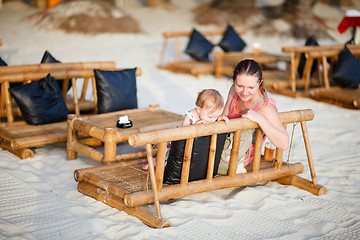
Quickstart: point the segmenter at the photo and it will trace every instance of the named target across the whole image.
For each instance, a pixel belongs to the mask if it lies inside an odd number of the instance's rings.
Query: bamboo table
[[[139,158],[146,157],[146,152],[141,152],[122,154],[116,155],[116,147],[118,143],[125,142],[127,141],[129,136],[133,134],[169,128],[173,128],[180,125],[183,119],[182,115],[159,109],[159,105],[151,105],[147,108],[141,109],[134,109],[115,112],[102,114],[78,117],[75,115],[68,115],[67,158],[67,160],[72,160],[76,159],[78,153],[105,164],[115,162],[119,162]],[[132,122],[133,126],[129,128],[117,128],[116,125],[119,116],[127,115]],[[104,144],[104,153],[96,150],[95,146],[101,145],[99,144]],[[88,136],[88,138],[79,138],[79,133]]]
[[[247,59],[252,59],[256,61],[261,65],[264,64],[281,62],[282,61],[289,62],[290,60],[291,59],[287,56],[277,55],[264,52],[261,52],[257,54],[252,53],[240,52],[219,52],[217,55],[215,71],[215,76],[216,78],[220,78],[222,74],[226,74],[231,75],[232,72],[235,66],[233,66],[242,60]],[[226,63],[230,63],[231,64],[226,64]]]

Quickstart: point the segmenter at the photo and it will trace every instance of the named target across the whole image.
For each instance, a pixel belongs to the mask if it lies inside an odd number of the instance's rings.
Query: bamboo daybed
[[[1,148],[10,152],[23,159],[35,156],[31,148],[39,146],[61,142],[66,142],[67,138],[67,121],[53,123],[40,125],[30,125],[21,119],[15,118],[12,105],[12,99],[9,90],[8,91],[10,83],[19,82],[28,82],[33,80],[44,78],[49,73],[56,79],[71,79],[73,91],[73,103],[75,114],[79,116],[81,112],[80,108],[82,96],[78,99],[76,84],[76,79],[92,79],[93,94],[94,102],[91,104],[96,114],[97,102],[97,98],[96,85],[94,75],[94,71],[91,69],[84,69],[80,70],[68,70],[42,71],[21,73],[5,74],[0,74],[1,89],[2,91],[1,97],[5,107],[6,121],[0,123],[0,146]],[[136,76],[141,75],[141,69],[137,67]],[[85,95],[84,88],[82,95]],[[114,70],[123,70],[121,69],[111,69]]]
[[[290,123],[300,122],[312,180],[312,182],[296,175],[303,172],[304,168],[303,163],[283,163],[283,150],[276,149],[276,160],[267,164],[261,159],[261,151],[263,135],[262,131],[258,129],[256,137],[254,158],[252,164],[252,168],[246,173],[236,174],[238,153],[241,135],[241,131],[247,129],[258,128],[257,124],[245,118],[232,119],[228,125],[223,122],[218,122],[206,125],[194,125],[172,129],[167,129],[131,135],[128,142],[132,147],[145,146],[147,153],[147,159],[141,159],[89,168],[76,170],[73,175],[78,183],[78,190],[85,195],[92,197],[128,214],[134,216],[147,225],[156,228],[170,227],[171,223],[161,218],[159,201],[181,197],[187,195],[231,187],[236,187],[251,184],[258,182],[272,180],[283,184],[295,186],[316,195],[326,194],[326,188],[317,183],[306,124],[305,122],[313,119],[315,113],[311,110],[298,110],[279,114],[281,120],[285,127]],[[180,184],[172,185],[163,184],[166,147],[168,142],[186,139]],[[189,182],[189,172],[194,138],[211,135],[206,179],[198,180]],[[234,140],[228,175],[222,176],[220,175],[213,177],[217,137],[218,133],[234,132]],[[154,168],[152,150],[154,145],[158,145],[156,168]],[[155,203],[156,215],[151,212],[145,205]],[[142,163],[149,163],[149,171],[141,171]],[[150,176],[150,182],[148,178],[148,172]]]
[[[191,31],[187,32],[164,32],[163,34],[164,40],[161,52],[160,59],[158,67],[164,69],[177,73],[185,73],[193,75],[199,77],[203,74],[211,74],[215,72],[215,51],[214,48],[211,52],[214,58],[214,61],[206,62],[200,62],[193,59],[187,60],[183,60],[181,46],[182,48],[182,40],[188,40],[191,35]],[[221,37],[225,31],[221,30],[216,31],[201,31],[202,35],[208,38],[211,43],[216,44],[215,39],[217,37]],[[165,58],[166,52],[168,45],[169,40],[175,43],[172,48],[175,48],[175,62],[165,62]],[[237,31],[238,34],[243,34],[245,31]]]
[[[108,62],[84,62],[62,63],[48,63],[34,64],[20,65],[4,66],[0,66],[0,76],[4,74],[16,74],[25,73],[31,78],[23,83],[27,83],[32,80],[37,79],[35,75],[33,79],[30,77],[31,73],[50,71],[65,70],[81,70],[90,69],[88,70],[97,69],[114,69],[116,66],[115,62],[112,61]],[[94,112],[95,109],[94,102],[92,101],[85,100],[86,91],[88,86],[89,78],[85,78],[84,80],[81,97],[79,99],[79,109],[83,111]],[[68,86],[70,79],[66,79],[66,81],[63,81],[63,91],[62,95],[66,101],[67,106],[70,112],[74,112],[75,108],[73,98],[67,95]],[[0,99],[0,118],[6,117],[5,102],[3,96]],[[15,116],[20,116],[21,114],[14,101],[12,103]],[[20,82],[23,78],[23,75],[17,75]],[[3,92],[5,90],[0,90]],[[4,95],[3,93],[0,95]]]
[[[282,52],[291,54],[289,55],[291,60],[290,65],[291,67],[289,77],[288,79],[279,78],[269,79],[266,84],[267,84],[270,91],[281,94],[294,97],[299,96],[310,96],[308,89],[311,87],[319,87],[325,84],[326,79],[328,74],[327,67],[327,59],[322,57],[321,54],[323,52],[332,52],[329,56],[331,63],[338,54],[345,46],[342,44],[337,44],[335,45],[311,46],[290,46],[282,47]],[[297,71],[300,62],[300,58],[303,53],[306,59],[303,74],[299,79],[297,76]],[[312,77],[311,72],[312,66],[315,59],[319,60],[317,65],[318,73],[317,77]],[[347,45],[351,52],[356,54],[360,49],[360,45]],[[320,75],[322,70],[323,76]]]

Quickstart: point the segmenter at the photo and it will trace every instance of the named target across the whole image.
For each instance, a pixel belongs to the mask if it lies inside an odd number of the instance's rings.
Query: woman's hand
[[[241,116],[247,118],[250,120],[257,123],[259,122],[260,118],[262,118],[262,115],[255,111],[250,109],[251,110],[247,110],[249,111]]]
[[[221,115],[223,116],[219,116],[217,120],[218,121],[225,121],[226,124],[230,123],[229,122],[229,118],[227,116]]]

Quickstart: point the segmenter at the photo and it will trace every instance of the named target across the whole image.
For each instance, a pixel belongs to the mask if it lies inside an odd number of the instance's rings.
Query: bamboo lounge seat
[[[261,160],[261,151],[263,134],[256,123],[244,118],[232,119],[228,125],[223,122],[218,122],[206,125],[194,125],[172,129],[167,129],[131,135],[128,141],[132,147],[146,146],[147,159],[141,159],[89,168],[76,170],[73,175],[78,183],[78,190],[85,195],[92,197],[128,214],[134,216],[147,225],[156,228],[168,227],[172,224],[161,217],[159,201],[181,197],[187,195],[226,188],[242,186],[259,182],[271,180],[288,185],[292,185],[316,195],[326,194],[326,188],[317,183],[306,124],[306,121],[313,120],[314,112],[309,109],[280,113],[279,117],[286,128],[287,124],[300,122],[312,180],[307,180],[296,175],[303,172],[304,168],[303,163],[282,163],[283,151],[276,148],[275,161],[267,164]],[[182,140],[186,139],[180,183],[172,185],[163,184],[166,150],[167,142]],[[201,180],[189,181],[189,171],[192,158],[192,150],[194,137],[211,136],[207,165],[206,178]],[[234,138],[228,175],[218,175],[213,178],[214,164],[218,133],[234,132]],[[237,163],[241,134],[241,130],[258,128],[256,137],[254,157],[251,169],[246,173],[236,174]],[[153,163],[152,146],[158,145],[156,168]],[[141,165],[147,161],[149,165],[150,182],[146,172],[141,170]],[[154,203],[156,211],[156,216],[144,205]]]
[[[94,71],[91,69],[84,69],[80,70],[64,70],[48,71],[28,72],[26,73],[0,74],[1,89],[2,91],[1,98],[5,104],[6,121],[0,123],[0,147],[11,152],[20,158],[25,159],[25,158],[34,157],[34,152],[30,148],[36,147],[48,144],[62,142],[66,142],[67,138],[67,121],[53,123],[40,125],[31,125],[27,124],[21,119],[15,119],[12,108],[12,101],[9,90],[8,91],[10,83],[17,82],[27,82],[36,79],[40,79],[45,77],[49,73],[56,79],[71,79],[73,90],[73,102],[75,114],[80,116],[80,107],[81,103],[77,95],[76,80],[79,79],[92,79],[93,94],[94,100],[93,106],[96,114],[97,103],[96,82],[95,84]],[[137,68],[136,76],[141,75],[141,69]],[[115,70],[122,70],[120,69],[112,69]]]
[[[163,33],[164,40],[163,45],[161,52],[160,59],[159,68],[168,70],[177,73],[185,73],[193,75],[199,77],[204,74],[211,74],[215,72],[215,61],[207,62],[200,62],[193,59],[187,60],[183,60],[183,56],[181,48],[183,45],[184,40],[188,40],[191,35],[191,31],[187,32],[167,32]],[[201,34],[206,37],[207,37],[209,41],[215,44],[216,37],[221,37],[224,33],[224,31],[217,30],[219,31],[202,31]],[[168,46],[169,41],[174,42],[174,45],[171,45],[172,49],[175,48],[175,61],[171,62],[166,62],[166,64],[164,60]],[[215,57],[215,51],[213,48],[212,53],[213,57]],[[237,31],[239,35],[245,32],[240,31]]]
[[[26,73],[30,77],[31,73],[41,72],[62,70],[66,70],[103,69],[114,69],[116,66],[115,62],[111,61],[109,62],[85,62],[63,63],[46,63],[36,64],[20,65],[4,66],[0,66],[0,75],[5,74],[15,74]],[[79,99],[79,108],[81,111],[94,112],[95,109],[93,101],[85,100],[86,91],[88,86],[89,78],[85,78],[84,81],[81,96]],[[74,112],[75,110],[73,99],[71,96],[67,95],[68,86],[70,79],[64,79],[67,81],[63,81],[63,96],[70,112]],[[0,118],[6,117],[5,107],[5,103],[3,97],[0,97]],[[21,114],[14,101],[12,103],[15,116],[20,116]],[[32,80],[37,80],[36,76],[35,74],[33,79],[28,79],[23,83],[28,83]],[[25,76],[18,75],[20,80]]]
[[[290,58],[291,60],[290,65],[291,67],[290,72],[289,81],[283,81],[273,82],[275,92],[289,96],[308,96],[310,95],[308,91],[310,87],[314,87],[325,86],[328,73],[327,62],[327,57],[331,60],[331,66],[333,63],[335,58],[340,51],[344,48],[344,44],[333,44],[335,45],[311,46],[290,46],[282,47],[282,52],[286,53],[290,53]],[[297,74],[297,70],[300,62],[300,58],[303,53],[306,59],[306,60],[303,72],[303,75],[298,78]],[[318,70],[318,77],[311,77],[311,70],[315,59],[319,59],[317,68]],[[347,45],[350,50],[354,53],[359,51],[360,45]],[[329,53],[328,57],[322,56],[325,51],[328,55]],[[321,75],[321,69],[323,74]]]

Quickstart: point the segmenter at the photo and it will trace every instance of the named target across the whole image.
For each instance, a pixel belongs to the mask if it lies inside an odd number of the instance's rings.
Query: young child
[[[184,119],[181,126],[188,126],[194,124],[206,124],[215,122],[222,113],[223,108],[224,104],[224,99],[218,91],[214,89],[205,89],[198,93],[198,96],[195,102],[196,107],[189,111],[185,111]],[[148,164],[146,164],[141,168],[144,170],[148,170]],[[171,144],[170,146],[170,142],[167,147],[167,156],[169,151]],[[222,119],[225,121],[227,119]]]

